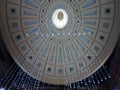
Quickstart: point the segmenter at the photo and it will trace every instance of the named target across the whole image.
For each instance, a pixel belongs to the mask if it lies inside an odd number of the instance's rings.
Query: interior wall
[[[12,64],[13,62],[13,60],[7,51],[1,39],[0,40],[0,77],[1,79]]]

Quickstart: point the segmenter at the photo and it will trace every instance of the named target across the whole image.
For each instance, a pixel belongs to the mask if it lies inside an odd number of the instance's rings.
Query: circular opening
[[[55,27],[56,28],[60,30],[64,28],[66,26],[68,22],[68,15],[66,11],[62,9],[58,9],[56,10],[55,10],[52,16],[52,22]]]

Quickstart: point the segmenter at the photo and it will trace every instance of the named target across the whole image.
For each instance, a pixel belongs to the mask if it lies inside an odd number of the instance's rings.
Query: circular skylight
[[[67,24],[68,20],[68,16],[66,12],[67,11],[65,11],[62,9],[58,9],[56,10],[55,10],[54,14],[53,12],[52,21],[54,26],[58,29],[63,29]]]
[[[73,83],[84,79],[92,74],[101,67],[108,58],[112,52],[114,48],[119,33],[120,13],[119,14],[120,6],[120,0],[1,0],[0,3],[1,8],[0,9],[1,14],[0,15],[0,20],[1,32],[2,38],[8,50],[15,61],[21,68],[31,76],[43,82],[51,84],[57,84],[61,85],[69,83]]]

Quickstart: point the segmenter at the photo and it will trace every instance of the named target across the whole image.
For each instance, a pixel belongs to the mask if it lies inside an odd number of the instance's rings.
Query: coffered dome
[[[8,50],[15,61],[21,68],[31,76],[43,82],[51,84],[62,85],[68,83],[73,83],[84,79],[92,74],[99,68],[103,65],[113,51],[119,33],[119,29],[120,17],[119,8],[120,10],[120,0],[0,0],[1,5],[0,12],[1,12],[0,17],[1,23],[1,34],[4,42]]]

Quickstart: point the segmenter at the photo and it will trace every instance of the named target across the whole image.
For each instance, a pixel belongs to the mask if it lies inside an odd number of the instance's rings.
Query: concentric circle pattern
[[[68,83],[73,83],[81,80],[87,77],[95,72],[98,68],[102,66],[109,56],[113,49],[120,29],[117,29],[117,16],[116,12],[118,11],[117,7],[119,3],[119,0],[0,0],[2,9],[0,8],[2,13],[1,17],[2,36],[7,47],[9,51],[19,66],[30,75],[37,79],[46,83],[55,84],[60,84],[60,85]],[[60,29],[56,28],[53,24],[52,18],[53,14],[57,9],[63,9],[67,13],[68,17],[68,21],[65,27]]]

